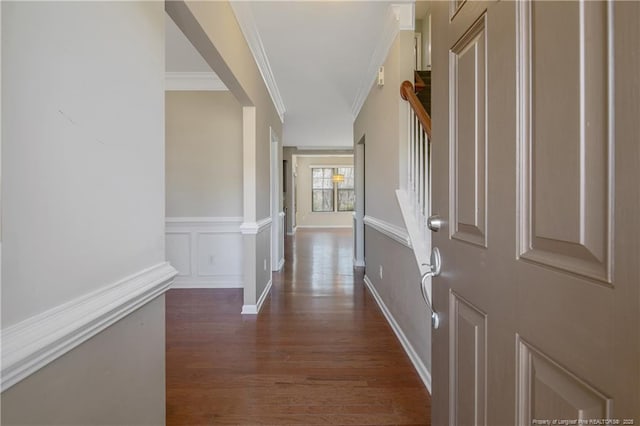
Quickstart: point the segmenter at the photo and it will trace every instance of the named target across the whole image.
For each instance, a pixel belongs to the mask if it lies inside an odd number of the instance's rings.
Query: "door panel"
[[[450,97],[452,119],[451,140],[451,186],[453,193],[450,211],[450,231],[453,238],[482,246],[486,246],[486,134],[485,130],[486,116],[485,110],[486,100],[486,45],[485,20],[483,14],[453,47],[450,54]]]
[[[611,283],[612,174],[613,170],[610,163],[613,140],[608,124],[612,109],[608,76],[612,52],[608,52],[609,22],[608,4],[604,3],[556,3],[546,4],[525,2],[518,5],[518,58],[521,75],[518,88],[521,98],[519,123],[522,152],[519,169],[522,184],[520,197],[521,258],[585,276],[607,283]]]
[[[518,337],[517,341],[518,361],[518,381],[516,398],[517,404],[517,424],[525,425],[532,424],[533,419],[574,419],[588,421],[592,419],[603,419],[611,416],[612,400],[604,395],[563,367],[559,365]]]
[[[450,366],[451,400],[450,425],[456,425],[460,424],[485,425],[486,401],[486,315],[453,292],[450,295]]]
[[[640,189],[640,53],[640,2],[515,2],[432,3],[433,70],[432,213],[449,218],[448,229],[433,234],[433,244],[442,252],[442,274],[433,279],[433,300],[443,322],[432,334],[433,425],[531,425],[533,420],[632,419],[640,423]]]

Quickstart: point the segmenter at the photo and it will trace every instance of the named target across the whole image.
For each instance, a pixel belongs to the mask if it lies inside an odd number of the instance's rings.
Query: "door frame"
[[[279,140],[274,130],[270,126],[270,215],[272,220],[271,227],[270,245],[271,249],[271,271],[279,271],[284,263],[283,252],[283,237],[284,228],[281,226],[282,216],[280,208],[281,192],[280,177],[280,147]]]

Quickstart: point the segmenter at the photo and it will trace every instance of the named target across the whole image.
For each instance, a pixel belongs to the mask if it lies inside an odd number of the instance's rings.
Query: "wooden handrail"
[[[431,118],[418,98],[415,93],[413,85],[410,81],[405,80],[401,85],[400,92],[402,99],[408,101],[411,107],[414,111],[419,120],[423,127],[430,140],[431,138]]]

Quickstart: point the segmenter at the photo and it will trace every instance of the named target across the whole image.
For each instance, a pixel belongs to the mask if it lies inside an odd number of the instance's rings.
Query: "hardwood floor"
[[[344,425],[430,425],[430,397],[388,324],[364,285],[361,273],[354,273],[352,266],[352,236],[350,230],[340,231],[299,231],[294,238],[287,237],[286,262],[283,271],[274,274],[273,288],[258,316],[241,315],[242,289],[204,289],[170,290],[166,298],[167,425],[250,424],[287,425],[339,424]]]

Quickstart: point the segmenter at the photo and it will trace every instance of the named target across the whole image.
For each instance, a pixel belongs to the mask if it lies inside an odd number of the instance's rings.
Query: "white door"
[[[433,425],[489,425],[586,424],[640,424],[640,30],[640,2],[433,2],[433,114],[433,211],[448,221],[432,238],[442,255],[442,274],[433,280],[434,306],[441,316],[441,326],[432,334]]]

